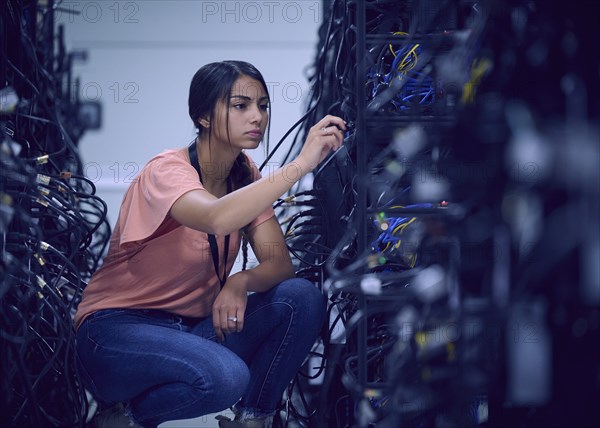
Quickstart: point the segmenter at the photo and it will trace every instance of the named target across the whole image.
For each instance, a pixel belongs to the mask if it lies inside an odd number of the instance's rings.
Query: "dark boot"
[[[265,420],[264,418],[250,419],[243,421],[236,420],[232,420],[222,415],[215,416],[218,421],[219,428],[263,428]]]
[[[142,428],[141,426],[133,422],[133,421],[126,412],[126,408],[122,403],[118,403],[108,408],[100,411],[99,411],[88,424],[89,428]]]

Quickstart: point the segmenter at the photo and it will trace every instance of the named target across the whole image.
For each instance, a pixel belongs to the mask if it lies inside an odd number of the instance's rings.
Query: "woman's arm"
[[[268,290],[285,279],[292,278],[295,274],[294,268],[290,258],[283,234],[275,216],[249,231],[248,238],[259,263],[255,268],[238,272],[228,279],[213,305],[213,326],[218,337],[222,340],[224,335],[243,330],[248,291],[263,292]],[[237,323],[232,323],[227,317],[236,316]]]
[[[257,258],[258,264],[256,267],[242,272],[246,277],[246,285],[247,291],[256,292],[263,292],[268,290],[285,279],[291,278],[295,276],[295,272],[284,237],[276,217],[273,217],[248,232],[248,236],[249,242]]]
[[[218,235],[225,235],[240,229],[253,220],[287,191],[303,176],[314,169],[332,150],[337,150],[343,142],[343,131],[345,127],[343,120],[335,116],[327,116],[311,128],[301,152],[295,160],[270,174],[251,184],[235,191],[221,198],[217,198],[205,191],[199,190],[190,191],[181,196],[172,206],[170,213],[175,220],[188,227],[198,230]]]

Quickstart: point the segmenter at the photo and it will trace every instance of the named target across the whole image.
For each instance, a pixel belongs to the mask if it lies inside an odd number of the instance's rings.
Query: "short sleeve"
[[[149,161],[128,189],[124,197],[118,221],[121,233],[119,245],[141,241],[153,235],[169,215],[170,210],[176,200],[186,193],[193,190],[203,190],[197,172],[180,151],[169,151],[162,153]]]

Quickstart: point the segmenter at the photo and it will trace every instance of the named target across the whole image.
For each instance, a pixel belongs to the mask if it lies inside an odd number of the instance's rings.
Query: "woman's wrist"
[[[285,166],[285,171],[284,173],[286,177],[291,179],[295,182],[307,174],[312,171],[311,165],[300,156],[299,156]]]
[[[249,287],[249,278],[246,271],[239,271],[230,276],[226,284],[234,287],[238,290],[245,292],[247,292]]]

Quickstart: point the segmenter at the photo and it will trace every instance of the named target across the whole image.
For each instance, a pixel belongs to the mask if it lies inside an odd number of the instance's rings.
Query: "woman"
[[[256,167],[242,151],[256,148],[265,135],[269,117],[269,98],[266,83],[256,67],[241,61],[226,61],[202,66],[192,78],[189,95],[189,112],[199,134],[190,147],[164,152],[149,161],[125,194],[106,258],[85,289],[76,316],[78,367],[83,384],[103,405],[127,404],[98,414],[94,425],[154,427],[165,421],[191,418],[223,410],[235,404],[235,421],[220,421],[220,426],[263,426],[263,422],[274,414],[284,390],[305,359],[324,322],[324,300],[318,289],[306,280],[294,278],[294,269],[271,205],[342,143],[344,123],[339,117],[327,116],[311,128],[298,158],[262,179]],[[259,261],[257,267],[228,276],[240,245],[240,232],[246,235]]]

